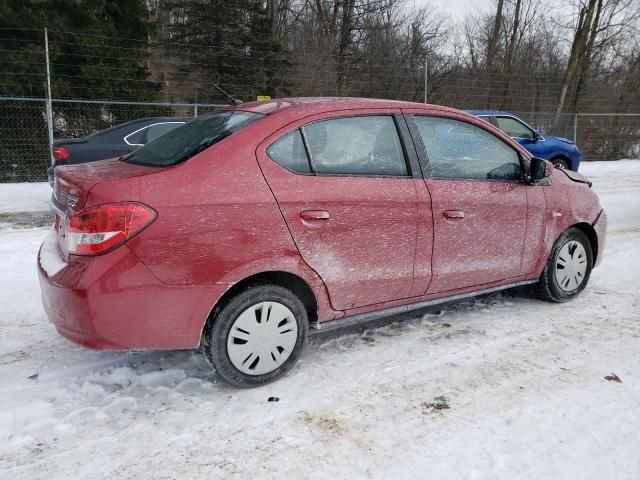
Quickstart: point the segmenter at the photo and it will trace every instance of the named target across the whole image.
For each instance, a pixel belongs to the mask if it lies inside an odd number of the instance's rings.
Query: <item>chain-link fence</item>
[[[47,129],[46,109],[44,98],[36,101],[28,99],[20,100],[0,100],[0,182],[42,181],[47,179],[46,170],[50,162],[49,143]]]
[[[622,114],[614,115],[592,114],[576,114],[575,121],[576,142],[581,149],[585,160],[614,160],[624,158],[633,158],[640,159],[640,114]]]
[[[458,54],[413,47],[396,56],[384,54],[383,42],[370,51],[366,43],[340,53],[308,42],[306,35],[291,37],[287,50],[271,49],[261,56],[250,48],[167,39],[161,41],[32,28],[12,28],[0,30],[0,57],[3,67],[0,77],[0,182],[44,181],[51,160],[50,139],[78,138],[127,121],[150,117],[194,117],[209,104],[226,102],[231,95],[246,101],[261,96],[358,96],[429,102],[458,108],[507,110],[515,113],[546,135],[556,135],[577,141],[585,161],[640,157],[640,116],[635,88],[614,93],[605,87],[613,82],[623,85],[620,69],[591,73],[585,80],[579,97],[569,104],[559,101],[566,86],[562,69],[525,71],[508,69],[471,67]],[[45,98],[67,98],[53,101],[49,110]],[[559,108],[562,114],[552,113]]]
[[[44,98],[1,98],[0,103],[0,182],[47,181],[46,171],[51,161],[47,130],[46,102]],[[514,112],[519,116],[546,135],[556,135],[576,141],[583,154],[583,160],[612,160],[640,157],[640,114],[563,114],[557,117],[555,113],[543,112]],[[79,138],[127,121],[151,117],[192,117],[217,105],[212,104],[108,102],[76,100],[52,100],[54,139]]]

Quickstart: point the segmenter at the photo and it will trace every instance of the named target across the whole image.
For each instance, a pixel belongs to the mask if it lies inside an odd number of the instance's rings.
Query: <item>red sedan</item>
[[[555,170],[548,162],[533,157],[507,135],[478,118],[450,108],[395,101],[360,99],[298,98],[231,106],[199,117],[121,159],[57,168],[53,203],[58,216],[39,253],[39,270],[44,308],[60,334],[80,344],[97,349],[200,349],[222,379],[235,386],[255,386],[274,380],[293,367],[306,342],[309,328],[322,329],[375,318],[458,298],[536,282],[543,297],[560,302],[573,298],[585,288],[592,268],[601,261],[607,218],[587,180],[575,172]]]

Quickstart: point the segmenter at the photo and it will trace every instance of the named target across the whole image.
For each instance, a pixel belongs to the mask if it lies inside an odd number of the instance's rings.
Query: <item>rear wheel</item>
[[[590,242],[586,235],[580,230],[576,228],[570,228],[561,234],[552,249],[540,279],[539,288],[543,297],[554,302],[563,302],[573,299],[586,287],[593,265],[593,255]]]
[[[252,287],[240,293],[221,308],[214,311],[209,327],[204,331],[203,352],[207,360],[225,382],[237,387],[250,387],[262,385],[274,381],[291,369],[300,356],[306,343],[308,332],[308,321],[306,309],[301,301],[288,289],[274,285],[262,285]]]

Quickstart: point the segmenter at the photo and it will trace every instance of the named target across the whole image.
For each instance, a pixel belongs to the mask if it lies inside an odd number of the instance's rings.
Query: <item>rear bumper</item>
[[[166,285],[153,276],[127,247],[123,246],[104,255],[92,257],[71,257],[67,263],[61,256],[57,247],[55,232],[52,228],[38,254],[38,269],[43,305],[49,318],[61,335],[78,344],[95,349],[126,350],[167,349],[189,349],[198,347],[202,329],[212,307],[229,285],[180,286]]]
[[[601,210],[601,211],[593,225],[597,236],[598,244],[598,250],[596,260],[594,266],[598,266],[601,263],[603,256],[606,240],[607,215],[605,209]]]

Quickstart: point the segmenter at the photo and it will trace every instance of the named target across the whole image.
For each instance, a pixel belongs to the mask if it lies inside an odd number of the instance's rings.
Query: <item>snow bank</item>
[[[41,183],[4,183],[0,184],[0,213],[27,212],[36,212],[49,210],[49,206],[52,190],[46,181]]]
[[[626,174],[637,175],[640,170],[640,160],[636,159],[622,159],[624,160],[610,161],[604,161],[582,162],[579,168],[580,173],[590,177],[598,177],[603,175],[613,180],[617,176]]]

